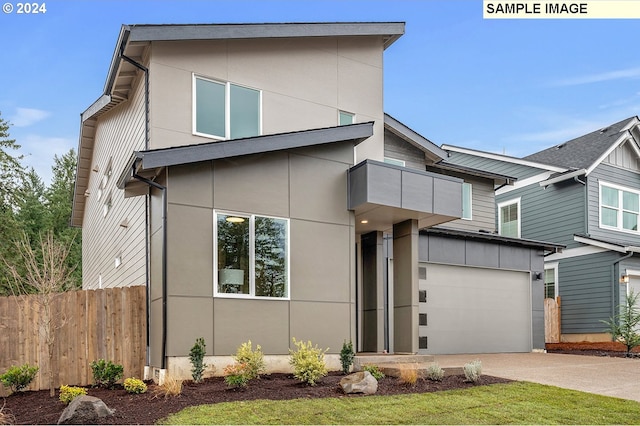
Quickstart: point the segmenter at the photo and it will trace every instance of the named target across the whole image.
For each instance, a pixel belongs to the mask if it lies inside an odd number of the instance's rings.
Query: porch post
[[[419,233],[417,220],[410,219],[393,225],[393,257],[394,261],[393,276],[394,284],[393,288],[394,341],[394,352],[417,353],[419,337],[418,326],[419,313],[418,294],[419,290],[418,279],[418,245]]]
[[[362,278],[362,352],[381,352],[384,348],[384,330],[383,271],[384,254],[383,251],[383,233],[379,231],[374,231],[361,236]]]

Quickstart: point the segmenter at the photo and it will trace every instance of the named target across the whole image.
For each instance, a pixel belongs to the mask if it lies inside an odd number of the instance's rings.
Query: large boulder
[[[73,399],[71,403],[64,410],[59,419],[57,424],[96,424],[98,419],[113,415],[114,410],[109,409],[103,401],[95,397],[85,395],[81,395]]]
[[[347,394],[353,393],[374,394],[377,392],[378,382],[368,371],[361,371],[349,375],[341,379],[339,384],[343,391]]]

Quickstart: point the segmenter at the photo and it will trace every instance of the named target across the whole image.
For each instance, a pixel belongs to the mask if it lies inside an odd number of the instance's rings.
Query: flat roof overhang
[[[429,227],[460,218],[462,214],[462,179],[406,168],[372,160],[366,160],[348,170],[349,199],[348,203],[349,209],[355,211],[356,233],[390,230],[394,224],[411,219],[417,220],[420,228]]]

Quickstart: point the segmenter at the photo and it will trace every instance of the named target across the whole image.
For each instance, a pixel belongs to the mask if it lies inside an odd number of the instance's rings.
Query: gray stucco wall
[[[544,271],[544,259],[542,250],[532,248],[516,247],[497,242],[491,242],[431,235],[421,233],[419,239],[419,261],[468,266],[492,268],[496,269],[496,274],[502,269],[521,271],[540,272]],[[544,281],[532,279],[531,283],[532,319],[532,338],[533,348],[544,348]]]

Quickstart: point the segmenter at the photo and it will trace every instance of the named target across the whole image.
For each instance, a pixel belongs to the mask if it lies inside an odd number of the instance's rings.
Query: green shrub
[[[327,375],[327,369],[324,359],[324,355],[328,348],[323,351],[316,346],[312,347],[311,341],[306,342],[298,341],[293,337],[293,343],[297,348],[295,351],[290,348],[290,365],[292,365],[294,370],[294,377],[301,381],[310,385],[313,387],[320,378]]]
[[[263,353],[260,345],[256,345],[256,349],[254,351],[250,340],[242,344],[238,349],[234,358],[237,363],[246,365],[244,368],[249,380],[257,378],[266,371],[266,366]]]
[[[99,387],[112,388],[118,380],[120,380],[123,376],[123,366],[103,359],[100,359],[91,363],[91,367],[95,385]]]
[[[224,371],[224,379],[227,386],[234,388],[242,387],[246,387],[250,379],[250,369],[247,364],[241,363],[235,363],[227,366]]]
[[[465,376],[467,382],[477,383],[480,378],[482,371],[482,365],[480,360],[476,360],[463,365],[463,369]]]
[[[147,390],[147,385],[142,380],[135,378],[128,378],[124,380],[124,388],[128,393],[137,394],[145,393]]]
[[[377,365],[369,364],[363,366],[363,371],[367,371],[378,381],[385,377],[384,373],[381,371]]]
[[[62,385],[60,388],[60,392],[59,399],[66,404],[68,404],[75,398],[81,395],[87,395],[87,388],[79,387]]]
[[[444,377],[445,373],[443,369],[436,363],[433,363],[428,367],[427,372],[427,377],[429,380],[436,381],[441,381]]]
[[[37,366],[30,366],[27,364],[20,366],[11,366],[4,374],[0,375],[0,382],[5,386],[10,388],[12,392],[20,391],[28,387],[29,385],[34,379],[39,369]]]
[[[347,344],[346,339],[343,344],[342,349],[340,354],[340,358],[342,369],[343,374],[348,374],[353,363],[355,355],[353,348],[353,345],[351,339]]]
[[[205,342],[203,338],[197,338],[195,344],[191,349],[189,353],[190,361],[192,365],[192,376],[195,383],[199,383],[202,381],[204,369],[208,366],[203,362],[206,351],[206,346]]]

